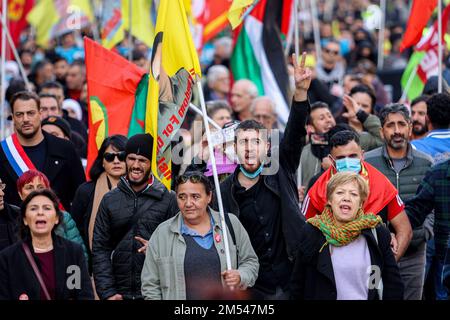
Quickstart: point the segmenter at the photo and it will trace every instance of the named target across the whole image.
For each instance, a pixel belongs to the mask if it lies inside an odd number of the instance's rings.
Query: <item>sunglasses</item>
[[[338,55],[339,53],[339,51],[332,50],[325,48],[324,51],[329,54]]]
[[[193,172],[191,173],[186,173],[182,175],[177,177],[177,181],[176,179],[177,184],[182,184],[187,182],[188,181],[192,182],[193,183],[197,183],[201,181],[205,181],[207,179],[198,173]]]
[[[125,151],[123,151],[116,153],[112,153],[106,152],[104,153],[103,158],[108,162],[112,162],[114,161],[116,156],[117,156],[118,160],[122,162],[125,161],[126,157],[126,155]]]

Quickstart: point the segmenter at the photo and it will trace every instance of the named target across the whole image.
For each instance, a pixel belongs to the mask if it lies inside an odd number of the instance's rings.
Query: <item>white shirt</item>
[[[337,293],[337,300],[368,300],[368,287],[370,272],[371,261],[370,254],[365,237],[361,235],[346,246],[337,247],[330,245],[330,251]]]

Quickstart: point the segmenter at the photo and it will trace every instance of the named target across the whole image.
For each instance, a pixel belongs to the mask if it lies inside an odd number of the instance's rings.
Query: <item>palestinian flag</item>
[[[402,90],[405,90],[407,83],[411,76],[413,76],[407,95],[409,101],[410,101],[422,94],[423,89],[428,79],[432,76],[438,75],[438,46],[439,44],[437,20],[432,27],[428,31],[421,39],[415,48],[415,52],[411,56],[408,64],[402,76],[401,81]],[[442,17],[442,30],[446,30],[450,11],[450,4],[443,10]],[[442,40],[444,44],[445,43],[443,38]],[[413,71],[416,74],[412,75]]]
[[[147,97],[148,77],[146,72],[117,54],[103,47],[86,37],[84,41],[86,63],[88,94],[89,135],[88,139],[87,174],[98,153],[98,150],[106,137],[116,134],[121,134],[129,137],[138,133],[144,133],[145,125],[145,114]]]
[[[247,16],[242,24],[237,27],[233,33],[234,43],[234,48],[231,60],[231,68],[234,80],[244,79],[248,79],[252,81],[257,85],[260,95],[266,95],[272,98],[275,102],[277,107],[278,119],[281,124],[285,125],[289,116],[288,90],[289,86],[287,68],[280,35],[280,29],[282,13],[286,15],[286,8],[292,8],[292,6],[286,6],[282,0],[261,0]]]

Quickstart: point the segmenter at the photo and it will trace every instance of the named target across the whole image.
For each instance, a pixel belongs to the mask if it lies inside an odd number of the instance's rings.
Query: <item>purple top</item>
[[[43,253],[36,253],[40,263],[40,271],[44,282],[51,298],[53,300],[55,299],[56,283],[55,269],[54,262],[54,250]],[[44,292],[41,287],[41,300],[46,300]]]

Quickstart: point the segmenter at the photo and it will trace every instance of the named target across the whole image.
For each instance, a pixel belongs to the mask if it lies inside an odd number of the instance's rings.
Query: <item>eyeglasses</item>
[[[329,54],[338,55],[339,53],[339,51],[332,50],[327,48],[325,48],[324,51],[325,52]]]
[[[6,188],[6,184],[4,183],[0,183],[0,190],[2,190],[2,191]]]
[[[104,153],[103,158],[108,162],[112,162],[114,161],[116,156],[117,156],[118,160],[122,162],[125,161],[126,157],[126,155],[125,151],[123,151],[116,153],[112,153],[106,152]]]

